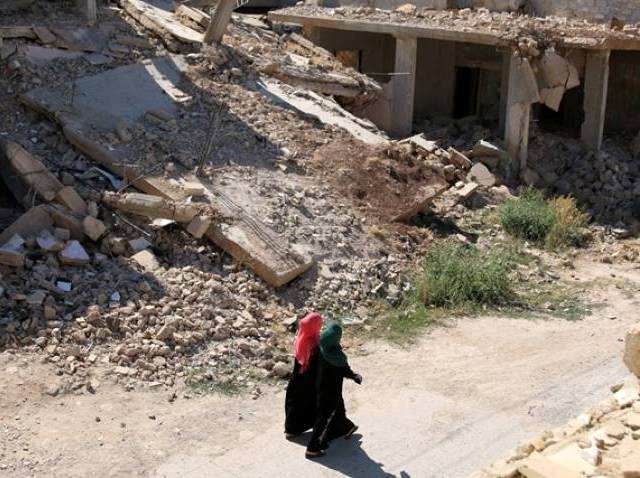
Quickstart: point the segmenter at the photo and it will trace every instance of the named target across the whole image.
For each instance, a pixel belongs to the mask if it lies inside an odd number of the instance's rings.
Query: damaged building
[[[624,23],[640,10],[632,7],[637,2],[613,2],[592,18],[607,19],[607,23],[595,24],[580,18],[523,16],[521,2],[484,2],[493,8],[519,12],[493,11],[485,8],[475,9],[433,10],[451,6],[428,2],[425,7],[407,4],[390,11],[361,6],[330,8],[300,6],[269,13],[273,21],[302,26],[307,37],[332,52],[345,64],[376,79],[383,87],[382,98],[359,113],[399,138],[422,130],[432,139],[423,124],[446,125],[448,121],[469,121],[482,124],[504,140],[504,146],[514,159],[512,171],[521,174],[528,183],[538,186],[551,186],[560,179],[561,174],[544,181],[538,169],[550,169],[540,165],[536,154],[529,155],[529,141],[544,133],[552,133],[580,143],[584,151],[599,152],[605,135],[623,137],[632,156],[634,148],[631,139],[640,130],[640,38],[637,25]],[[561,3],[540,2],[536,11],[551,14],[568,12]],[[559,193],[580,194],[572,186],[560,188]],[[637,182],[622,180],[622,188],[637,188]],[[625,21],[611,15],[615,13],[626,15]]]

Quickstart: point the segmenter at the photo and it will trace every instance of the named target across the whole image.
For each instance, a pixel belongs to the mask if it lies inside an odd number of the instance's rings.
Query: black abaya
[[[317,404],[316,393],[316,389],[319,355],[317,349],[311,357],[307,368],[304,373],[300,373],[300,363],[294,359],[294,368],[292,376],[287,387],[285,401],[285,433],[296,434],[300,434],[313,427],[316,417],[316,408]]]
[[[350,367],[336,367],[320,356],[318,371],[317,390],[317,417],[313,427],[313,432],[307,448],[308,451],[315,452],[326,449],[331,440],[345,435],[351,431],[355,425],[347,417],[342,392],[343,378],[355,379],[355,374]]]

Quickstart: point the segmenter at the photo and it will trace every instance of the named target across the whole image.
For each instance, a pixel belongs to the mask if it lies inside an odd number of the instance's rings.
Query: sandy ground
[[[364,385],[346,384],[347,412],[361,428],[351,441],[336,441],[325,458],[312,462],[304,459],[305,436],[297,443],[285,442],[282,432],[283,387],[266,387],[261,398],[210,396],[186,398],[182,392],[174,402],[168,402],[168,392],[127,392],[116,386],[102,384],[97,395],[44,396],[43,391],[54,379],[47,368],[32,356],[0,355],[3,385],[0,389],[0,476],[97,477],[155,476],[160,477],[285,477],[314,476],[387,477],[462,477],[500,457],[521,440],[564,422],[607,395],[609,386],[627,375],[621,360],[624,332],[637,318],[637,298],[607,282],[614,275],[640,284],[640,270],[597,264],[579,264],[578,275],[584,279],[600,279],[591,296],[604,305],[582,321],[510,319],[490,317],[463,319],[432,331],[410,348],[402,349],[381,342],[366,344],[364,354],[351,356],[353,368],[364,375]]]

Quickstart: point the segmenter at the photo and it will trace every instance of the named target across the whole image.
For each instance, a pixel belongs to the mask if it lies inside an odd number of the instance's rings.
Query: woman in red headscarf
[[[295,355],[294,368],[292,376],[287,387],[285,403],[285,431],[286,437],[290,439],[313,427],[316,417],[316,384],[319,354],[318,349],[323,320],[322,316],[316,313],[310,313],[299,322],[298,329],[294,344]]]

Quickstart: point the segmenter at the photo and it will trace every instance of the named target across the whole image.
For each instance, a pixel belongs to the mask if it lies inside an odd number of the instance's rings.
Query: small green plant
[[[208,373],[202,368],[197,367],[187,370],[186,384],[193,392],[201,394],[210,394],[214,393],[229,396],[238,395],[243,391],[243,387],[232,377],[221,379],[215,378],[212,374]]]
[[[467,305],[495,305],[505,302],[511,295],[510,283],[508,275],[512,265],[509,255],[505,255],[498,252],[483,252],[474,247],[447,243],[443,243],[432,248],[426,256],[423,270],[417,279],[415,286],[415,294],[420,303],[431,306],[442,307],[453,307]]]
[[[525,188],[519,198],[511,199],[505,202],[500,211],[500,219],[502,226],[507,233],[515,237],[535,243],[542,244],[545,240],[555,222],[555,212],[553,206],[546,200],[541,192],[533,188]]]
[[[589,216],[578,208],[577,204],[574,198],[570,197],[558,197],[551,201],[552,207],[554,211],[555,220],[546,238],[546,246],[550,249],[558,249],[566,247],[581,247],[587,240],[588,236],[586,228],[589,222]]]

